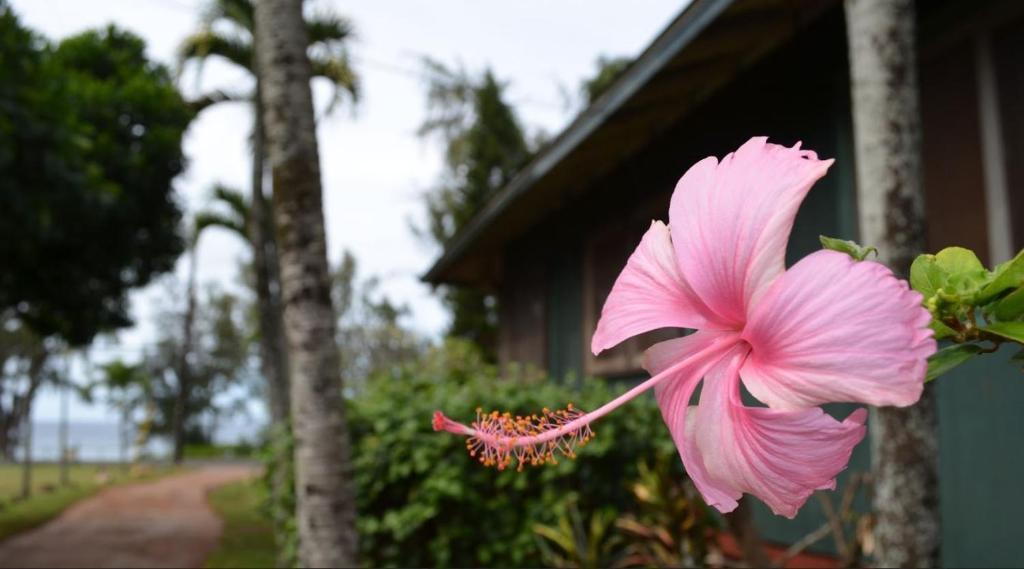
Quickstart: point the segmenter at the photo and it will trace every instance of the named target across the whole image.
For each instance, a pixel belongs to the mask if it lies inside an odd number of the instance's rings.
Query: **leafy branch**
[[[921,255],[912,263],[910,279],[911,286],[924,296],[924,304],[932,316],[931,328],[935,331],[935,339],[946,339],[954,343],[943,348],[930,358],[927,380],[932,380],[978,355],[995,352],[1005,343],[1024,345],[1024,250],[1011,260],[987,270],[972,251],[958,247],[949,247],[934,255]],[[1013,357],[1018,361],[1024,361],[1024,348]]]

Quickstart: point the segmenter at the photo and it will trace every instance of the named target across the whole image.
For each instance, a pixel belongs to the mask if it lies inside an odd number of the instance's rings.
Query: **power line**
[[[192,4],[183,0],[157,0],[159,3],[177,10],[186,11],[193,14],[198,14],[202,13],[202,6]]]
[[[403,64],[386,61],[382,59],[361,54],[353,54],[352,58],[357,61],[360,65],[423,83],[431,80],[431,75],[422,69],[417,69]],[[564,104],[545,100],[534,97],[517,97],[513,99],[513,104],[531,106],[566,112],[567,110]]]

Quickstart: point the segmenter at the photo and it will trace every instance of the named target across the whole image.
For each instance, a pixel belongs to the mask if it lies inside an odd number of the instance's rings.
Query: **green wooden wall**
[[[1024,562],[1024,522],[1022,518],[1024,503],[1024,375],[1019,365],[1008,361],[1015,351],[1005,346],[999,353],[978,358],[937,381],[940,424],[940,477],[943,547],[943,565],[951,567],[1020,567]]]
[[[546,295],[547,343],[547,368],[549,376],[559,381],[580,382],[583,372],[583,333],[582,329],[583,315],[582,248],[579,243],[570,240],[560,243],[561,247],[554,251],[548,262],[547,271],[548,278]]]

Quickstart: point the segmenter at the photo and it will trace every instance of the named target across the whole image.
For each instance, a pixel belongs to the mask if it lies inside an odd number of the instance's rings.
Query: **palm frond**
[[[194,218],[195,232],[196,237],[205,230],[211,227],[219,227],[233,232],[243,237],[246,237],[246,228],[236,219],[218,212],[208,211],[201,211],[196,213]]]
[[[226,211],[211,209],[204,210],[195,214],[194,221],[194,236],[195,240],[206,229],[210,227],[219,227],[233,232],[246,239],[248,235],[249,205],[244,195],[239,190],[220,184],[215,184],[211,190],[212,205],[220,205],[222,210],[226,207]]]
[[[346,51],[330,56],[311,55],[310,60],[313,78],[325,78],[331,83],[333,91],[332,97],[326,110],[327,113],[331,113],[346,96],[353,103],[358,103],[361,95],[360,81],[352,66],[350,58]]]
[[[313,76],[327,79],[332,85],[333,91],[326,112],[331,113],[346,96],[354,104],[360,100],[360,82],[347,49],[347,45],[354,37],[354,26],[350,20],[331,11],[320,11],[308,17],[306,21],[309,45],[309,55]]]
[[[212,25],[217,22],[222,21],[230,22],[239,28],[247,31],[251,34],[255,27],[254,10],[254,3],[250,0],[212,0],[205,9],[201,20],[208,25]]]
[[[213,196],[215,200],[224,204],[233,212],[235,216],[245,224],[248,220],[250,213],[250,209],[249,202],[241,191],[221,184],[216,184],[213,189]]]
[[[253,100],[253,93],[248,93],[228,92],[218,89],[205,94],[188,102],[191,109],[197,114],[209,107],[222,103],[251,103]]]
[[[354,24],[347,18],[329,11],[322,11],[312,15],[306,22],[309,41],[310,46],[348,41],[353,39],[355,35]]]
[[[253,59],[253,52],[251,42],[238,37],[233,37],[219,33],[208,27],[205,27],[199,31],[185,38],[178,50],[178,75],[182,71],[185,64],[190,61],[194,61],[200,66],[197,75],[201,74],[202,66],[209,57],[220,57],[252,73]]]

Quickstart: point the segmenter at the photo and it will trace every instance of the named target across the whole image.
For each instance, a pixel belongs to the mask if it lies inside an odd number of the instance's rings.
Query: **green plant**
[[[925,297],[925,304],[932,316],[932,326],[936,339],[949,339],[953,344],[940,350],[930,359],[928,379],[933,379],[977,355],[996,351],[1002,343],[1024,343],[1024,250],[1011,260],[997,266],[991,271],[987,270],[972,251],[958,247],[949,247],[933,255],[921,255],[912,264],[910,278],[911,286]],[[1024,363],[1024,348],[1013,358]]]
[[[265,465],[262,482],[265,490],[265,499],[263,503],[263,512],[280,527],[272,532],[276,558],[275,564],[279,567],[296,567],[298,562],[298,535],[295,517],[296,500],[295,495],[294,440],[289,424],[271,426],[267,444],[264,448],[261,457]],[[273,492],[274,482],[280,476],[281,492]]]
[[[465,452],[464,443],[452,437],[437,437],[431,427],[431,414],[441,406],[470,415],[479,401],[486,405],[511,404],[511,410],[525,412],[551,401],[572,401],[584,409],[607,398],[611,390],[603,381],[589,380],[580,391],[552,382],[535,382],[523,390],[523,383],[502,379],[471,342],[451,339],[393,375],[375,376],[360,393],[348,400],[349,425],[352,438],[362,562],[369,566],[534,566],[553,563],[534,533],[537,526],[557,526],[574,515],[590,524],[586,539],[598,539],[586,555],[601,566],[622,549],[612,524],[622,513],[634,507],[636,498],[631,484],[640,474],[638,456],[676,466],[671,471],[681,482],[685,475],[653,399],[643,399],[632,411],[603,420],[586,451],[577,458],[541,469],[497,471],[484,468]],[[294,565],[297,540],[293,516],[295,496],[290,493],[275,503],[267,499],[267,518],[283,514],[289,521],[284,541],[278,544],[278,558],[287,566]],[[277,465],[268,452],[265,480],[268,484],[279,467],[288,469],[288,489],[295,488],[290,464]],[[294,442],[285,434],[274,444],[284,444],[290,457]],[[585,497],[576,491],[586,487]]]
[[[555,525],[535,524],[534,531],[539,538],[538,543],[545,565],[560,568],[592,568],[620,566],[624,553],[622,536],[615,532],[616,513],[614,509],[605,508],[592,512],[585,523],[576,503],[571,503]]]
[[[638,477],[631,487],[636,501],[636,511],[617,519],[616,526],[628,538],[627,556],[623,562],[632,566],[704,566],[715,542],[713,538],[719,526],[690,480],[682,475],[677,461],[658,456],[653,460],[641,458],[638,467]]]
[[[554,382],[536,383],[524,390],[523,384],[500,379],[465,342],[450,342],[424,358],[429,365],[411,366],[395,376],[374,378],[357,398],[348,401],[359,514],[360,545],[365,564],[376,566],[535,566],[544,562],[533,531],[535,524],[554,525],[574,502],[582,513],[605,509],[620,513],[634,501],[628,483],[638,475],[637,457],[663,456],[678,459],[653,399],[645,399],[628,413],[612,415],[596,427],[596,436],[577,460],[560,460],[557,465],[522,472],[486,470],[465,453],[464,442],[454,437],[439,437],[431,429],[431,412],[442,407],[462,416],[471,416],[477,405],[526,413],[555,401],[571,401],[586,409],[608,398],[611,390],[600,380],[587,381],[579,392]],[[459,370],[453,380],[447,370]]]

